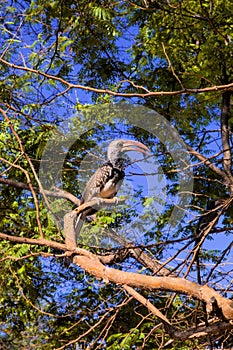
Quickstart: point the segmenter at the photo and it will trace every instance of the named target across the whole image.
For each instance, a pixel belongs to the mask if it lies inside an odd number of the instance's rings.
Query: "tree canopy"
[[[0,295],[0,348],[5,349],[197,349],[231,348],[233,344],[232,325],[233,316],[232,283],[232,217],[233,213],[232,132],[231,98],[233,89],[232,42],[232,5],[229,0],[137,1],[55,1],[33,0],[13,1],[1,0],[0,5],[0,50],[0,199],[1,290]],[[107,146],[113,140],[122,138],[138,140],[149,148],[150,155],[143,158],[133,153],[117,201],[94,202],[99,208],[95,221],[86,222],[77,239],[77,246],[69,246],[67,239],[73,232],[76,217],[81,210],[80,199],[87,181],[97,168],[106,161]],[[206,223],[198,234],[199,222]],[[209,210],[209,203],[217,203]]]

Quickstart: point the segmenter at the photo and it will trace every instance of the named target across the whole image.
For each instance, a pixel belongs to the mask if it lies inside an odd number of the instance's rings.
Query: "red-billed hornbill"
[[[114,198],[118,191],[121,185],[125,175],[124,170],[127,165],[129,165],[129,157],[125,153],[129,151],[136,151],[148,155],[149,149],[143,144],[139,142],[131,140],[118,139],[111,142],[108,147],[107,154],[108,161],[99,168],[96,171],[87,183],[81,198],[80,205],[88,202],[96,198],[103,199],[109,199]],[[87,216],[93,215],[97,210],[94,208],[89,208],[83,212],[79,215],[75,226],[76,236],[78,235],[82,227],[83,223]]]

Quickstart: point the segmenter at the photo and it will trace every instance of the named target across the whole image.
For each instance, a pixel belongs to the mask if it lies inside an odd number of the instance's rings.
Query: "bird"
[[[202,215],[199,219],[195,233],[195,247],[199,246],[197,250],[196,249],[195,259],[197,267],[197,279],[199,284],[201,284],[200,263],[200,242],[202,237],[205,232],[210,226],[213,221],[217,218],[218,214],[218,207],[225,202],[224,201],[223,199],[210,199],[212,200],[208,200],[206,208],[206,213]],[[215,222],[211,229],[218,223],[216,222]]]
[[[221,199],[212,200],[214,199],[207,201],[206,211],[208,211],[203,215],[200,217],[196,230],[196,234],[197,240],[200,235],[201,231],[202,233],[218,215],[218,211],[216,210],[215,210],[219,205],[223,203],[223,200]]]
[[[107,154],[107,161],[99,168],[96,171],[88,181],[82,194],[82,197],[80,201],[80,205],[88,202],[94,199],[111,199],[115,197],[122,183],[125,176],[125,169],[130,163],[130,159],[126,153],[130,151],[136,151],[144,154],[145,155],[149,155],[149,150],[147,146],[140,142],[134,140],[122,139],[118,139],[113,141],[108,145]],[[97,208],[88,208],[83,212],[79,214],[77,220],[75,224],[75,228],[76,238],[80,232],[84,222],[87,216],[91,216],[97,212]]]

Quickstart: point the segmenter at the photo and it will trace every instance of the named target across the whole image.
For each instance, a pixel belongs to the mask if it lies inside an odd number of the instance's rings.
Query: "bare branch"
[[[43,190],[47,197],[48,196],[58,198],[62,198],[66,199],[75,204],[78,206],[80,204],[80,200],[76,197],[70,193],[64,190],[60,189],[54,186],[52,190]],[[30,191],[30,186],[22,182],[20,182],[10,179],[0,177],[0,183],[1,183],[12,186],[13,187],[28,190]],[[36,192],[40,193],[40,189],[33,186],[33,190]]]
[[[228,91],[233,91],[233,83],[228,84],[224,85],[214,86],[204,88],[194,89],[185,89],[174,91],[156,91],[145,93],[126,93],[118,92],[107,89],[103,89],[93,88],[89,86],[86,86],[78,84],[74,84],[70,83],[64,79],[57,76],[45,73],[45,72],[24,66],[20,66],[9,62],[1,58],[0,57],[0,62],[14,69],[18,69],[20,70],[29,72],[46,77],[47,79],[51,79],[57,81],[66,86],[70,89],[72,88],[86,90],[84,91],[89,91],[101,94],[108,94],[113,96],[130,97],[135,97],[144,98],[154,96],[172,96],[184,94],[186,95],[193,94],[197,94],[205,92]],[[60,95],[67,92],[67,87],[62,94],[61,91]]]
[[[109,268],[102,264],[100,260],[101,258],[81,248],[76,248],[73,252],[73,262],[95,277],[118,284],[145,289],[151,289],[165,291],[174,291],[179,293],[186,294],[194,298],[205,302],[208,306],[209,313],[213,308],[215,303],[221,311],[224,317],[229,320],[233,320],[233,302],[223,297],[211,288],[207,286],[201,286],[195,283],[182,278],[174,277],[158,277],[148,276],[130,272],[126,272],[111,268]],[[46,246],[64,250],[67,250],[67,246],[56,242],[43,239],[33,239],[11,236],[1,233],[0,234],[1,238],[14,242],[38,245]]]
[[[2,238],[4,240],[10,241],[15,243],[26,244],[34,245],[45,246],[57,249],[66,250],[67,250],[67,248],[65,244],[63,244],[53,241],[45,239],[34,239],[22,237],[13,236],[5,234],[0,232],[0,238]]]
[[[196,157],[218,175],[222,177],[222,178],[226,180],[227,177],[226,176],[225,172],[220,169],[212,163],[211,162],[209,159],[193,149],[193,148],[186,144],[186,146],[190,154],[194,155]]]
[[[166,328],[170,328],[171,327],[171,323],[149,300],[145,298],[131,287],[127,285],[123,285],[123,288],[132,296],[142,304],[147,307],[149,311],[150,311],[162,321],[162,323],[166,325]]]
[[[131,295],[147,308],[151,312],[161,320],[165,327],[167,331],[174,340],[181,340],[191,339],[213,334],[218,334],[223,331],[233,329],[233,324],[226,322],[216,322],[209,326],[200,326],[190,329],[186,331],[182,330],[183,331],[176,331],[174,327],[172,327],[171,323],[149,300],[145,298],[140,294],[132,288],[127,285],[123,285],[123,288]],[[170,340],[167,344],[172,342],[173,340]]]
[[[223,166],[226,173],[229,177],[230,179],[232,176],[232,170],[231,172],[232,164],[232,160],[231,149],[229,139],[229,128],[230,108],[230,98],[231,94],[228,92],[224,92],[222,98],[222,104],[221,125],[222,143],[224,155],[223,162]]]
[[[161,263],[150,257],[144,253],[142,249],[136,247],[130,242],[116,233],[113,229],[106,230],[106,235],[110,237],[115,241],[121,244],[125,248],[117,253],[119,254],[111,254],[100,259],[102,260],[105,259],[105,263],[109,263],[119,261],[123,261],[129,254],[133,257],[144,266],[149,269],[155,274],[162,276],[171,275],[175,276],[175,274],[173,273]],[[66,245],[72,250],[77,247],[77,234],[75,230],[75,221],[78,215],[87,209],[87,208],[94,207],[98,209],[107,205],[114,205],[124,203],[125,200],[116,198],[108,199],[103,199],[95,198],[93,200],[83,204],[71,212],[66,214],[64,218],[64,229]]]
[[[177,81],[178,81],[180,85],[183,90],[185,89],[182,83],[179,78],[175,72],[171,62],[165,48],[165,46],[163,42],[161,43],[162,45],[162,47],[166,58],[168,62],[168,63],[173,75]]]
[[[230,330],[233,329],[233,325],[231,323],[225,322],[215,322],[215,323],[209,326],[201,326],[193,328],[190,329],[186,331],[182,330],[183,331],[177,331],[173,333],[173,338],[177,340],[181,340],[192,339],[209,335],[216,335],[221,333],[226,330]],[[168,345],[173,341],[169,341],[164,345]]]
[[[21,237],[5,234],[0,232],[0,238],[3,240],[9,241],[13,243],[34,245],[43,246],[65,251],[66,253],[58,257],[69,257],[75,254],[86,255],[92,259],[97,258],[104,264],[108,264],[115,263],[119,260],[121,260],[125,258],[123,249],[120,249],[120,252],[118,252],[106,255],[96,255],[82,248],[78,248],[70,247],[64,244],[55,241],[44,239],[33,239],[29,238]],[[55,254],[40,252],[42,253],[33,253],[29,256],[36,256],[41,255],[45,257],[50,256],[57,256],[59,255]],[[16,259],[13,257],[7,256],[7,258],[0,259],[2,261],[8,259]],[[23,259],[27,258],[27,256],[24,256]],[[128,252],[126,249],[126,255]]]
[[[81,205],[71,212],[67,213],[64,217],[64,231],[66,244],[70,249],[74,249],[77,245],[77,233],[75,227],[75,223],[77,216],[87,209],[88,208],[93,208],[93,207],[97,210],[108,205],[114,205],[125,202],[125,200],[119,199],[115,197],[111,199],[107,199],[95,198],[88,202]]]
[[[175,276],[175,274],[168,269],[165,265],[158,261],[153,257],[153,258],[146,254],[140,247],[134,246],[134,244],[126,239],[125,237],[122,237],[113,230],[111,229],[107,229],[109,230],[105,233],[109,236],[115,241],[116,241],[122,245],[129,253],[131,257],[132,257],[145,267],[151,271],[155,274],[159,276]]]

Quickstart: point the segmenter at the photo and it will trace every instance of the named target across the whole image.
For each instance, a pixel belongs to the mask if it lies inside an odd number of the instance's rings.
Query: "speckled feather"
[[[82,196],[81,203],[87,202],[94,198],[98,197],[105,198],[113,198],[116,194],[120,187],[125,175],[124,171],[118,168],[113,166],[112,162],[109,162],[102,165],[94,174],[90,179],[87,184],[84,191]]]

